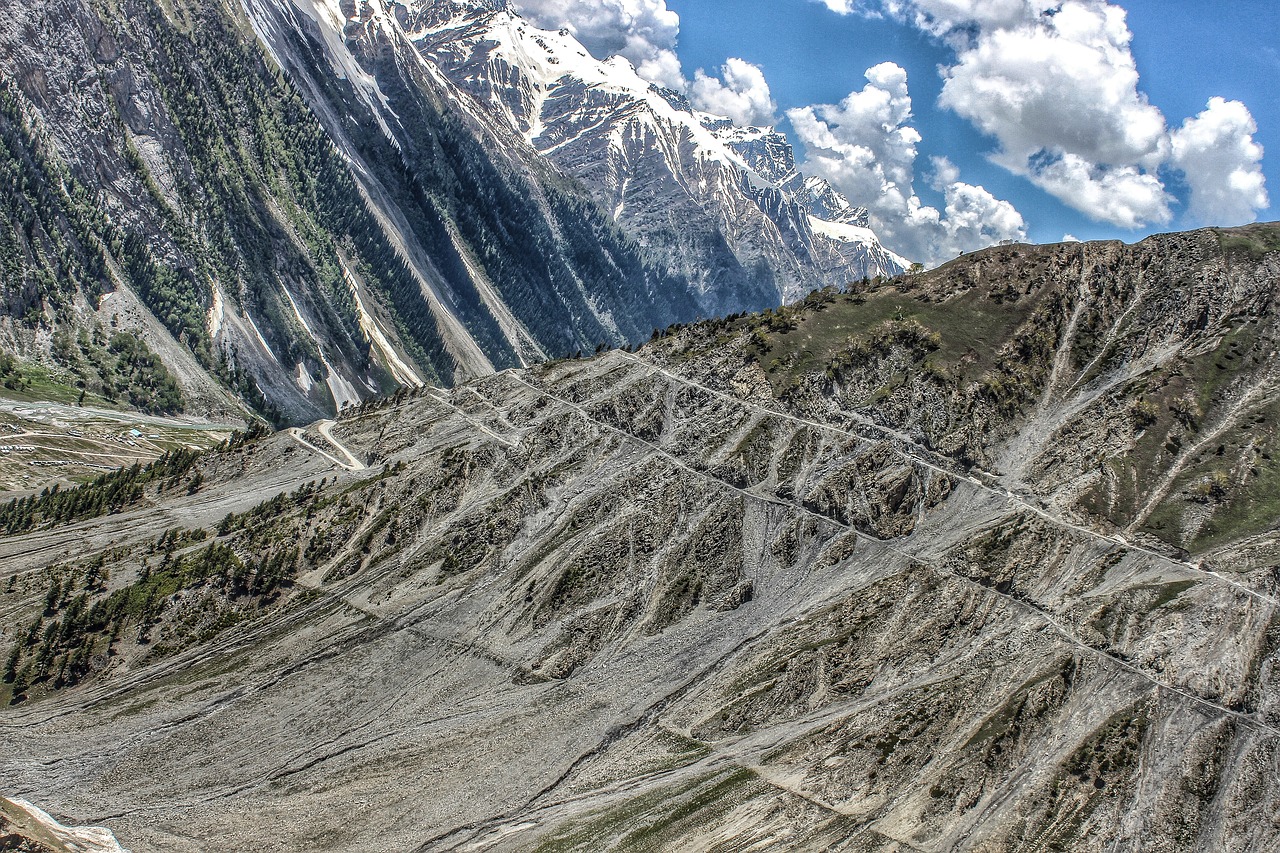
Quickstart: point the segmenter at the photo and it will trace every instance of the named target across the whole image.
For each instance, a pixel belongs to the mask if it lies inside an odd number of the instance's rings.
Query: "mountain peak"
[[[815,207],[788,138],[772,127],[738,127],[729,118],[697,111],[687,95],[644,79],[621,55],[597,60],[569,31],[541,29],[513,13],[501,15],[465,13],[410,22],[409,35],[418,50],[483,111],[523,136],[538,153],[585,184],[604,209],[668,267],[691,277],[709,313],[728,313],[743,295],[758,306],[795,299],[817,287],[901,272],[901,259],[884,250],[855,207],[826,186]],[[807,221],[831,216],[833,225],[857,225],[857,239]],[[724,259],[708,266],[708,251]]]
[[[669,104],[675,110],[692,114],[694,111],[693,107],[687,95],[673,89],[659,85],[655,83],[651,83],[649,89],[650,92],[661,98]]]
[[[869,211],[864,207],[854,206],[849,200],[825,179],[817,176],[809,176],[804,179],[802,187],[798,194],[807,204],[811,213],[818,218],[837,223],[868,227],[869,221]]]

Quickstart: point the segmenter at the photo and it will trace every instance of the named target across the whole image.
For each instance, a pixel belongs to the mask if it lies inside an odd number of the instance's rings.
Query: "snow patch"
[[[334,400],[336,409],[339,411],[350,406],[358,405],[363,399],[353,384],[335,372],[330,364],[326,360],[325,365],[327,371],[325,379],[327,385]]]
[[[903,269],[908,269],[912,264],[904,258],[884,248],[873,230],[869,228],[850,224],[830,222],[811,216],[808,219],[811,229],[817,234],[842,243],[855,243],[874,250],[882,251]]]
[[[304,393],[309,393],[316,384],[313,379],[302,362],[298,362],[295,382]]]
[[[209,312],[208,321],[209,332],[211,340],[216,340],[224,324],[225,312],[223,299],[219,288],[215,285],[213,289],[213,295],[212,304]]]
[[[771,220],[772,192],[801,205],[828,225],[813,228],[823,237],[872,251],[872,264],[910,263],[883,248],[865,220],[865,213],[820,179],[805,176],[797,169],[791,144],[771,126],[737,126],[730,119],[692,108],[688,100],[641,77],[629,61],[620,56],[597,61],[568,30],[545,30],[530,24],[509,7],[494,9],[456,1],[446,17],[405,32],[421,54],[429,58],[438,50],[449,57],[443,61],[462,67],[485,64],[491,68],[467,72],[493,77],[488,106],[541,154],[549,157],[609,127],[608,145],[616,155],[624,157],[639,136],[650,137],[673,175],[688,174],[688,158],[722,166],[732,178],[705,173],[687,188],[703,195],[730,190],[750,197]],[[611,206],[616,221],[624,214],[625,186]],[[545,104],[557,104],[555,117],[544,116]],[[578,111],[563,115],[565,103],[580,104]],[[505,85],[516,97],[501,97],[499,90]]]
[[[480,44],[520,71],[529,86],[536,111],[527,116],[517,116],[504,107],[509,124],[546,155],[549,147],[536,144],[545,131],[540,106],[555,96],[555,89],[571,80],[590,88],[627,97],[644,104],[653,119],[685,131],[691,139],[695,155],[750,172],[746,162],[723,143],[704,125],[704,121],[726,121],[723,117],[677,109],[623,57],[615,56],[603,61],[595,60],[579,41],[565,30],[557,31],[540,29],[509,11],[494,12],[476,20],[473,11],[459,9],[459,15],[439,26],[407,33],[413,41],[451,31],[457,31],[456,41],[468,43],[473,52],[478,52]]]
[[[131,853],[119,844],[110,830],[98,827],[65,827],[48,814],[28,801],[18,798],[6,800],[23,811],[46,831],[76,853]]]

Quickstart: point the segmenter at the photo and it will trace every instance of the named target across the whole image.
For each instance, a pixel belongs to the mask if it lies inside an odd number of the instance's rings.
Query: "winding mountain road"
[[[345,457],[345,461],[322,449],[314,444],[305,437],[305,430],[296,427],[287,429],[286,433],[296,442],[305,448],[327,459],[335,465],[352,472],[367,470],[368,467],[336,438],[332,434],[332,429],[337,423],[331,420],[323,420],[314,424],[318,433],[340,454]]]

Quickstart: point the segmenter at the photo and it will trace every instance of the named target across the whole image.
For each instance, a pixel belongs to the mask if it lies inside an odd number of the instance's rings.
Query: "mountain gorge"
[[[507,10],[434,1],[416,6],[250,0],[244,4],[39,0],[19,6],[0,29],[3,168],[17,191],[6,197],[0,231],[4,259],[2,337],[14,383],[57,385],[83,400],[224,419],[260,412],[279,422],[304,422],[401,386],[444,385],[596,346],[637,342],[674,322],[779,305],[818,287],[899,272],[904,262],[881,249],[851,204],[844,219],[819,220],[782,137],[671,106],[618,61],[596,62],[570,39],[534,30]],[[551,37],[578,61],[561,79],[526,55],[529,46]],[[620,155],[589,165],[620,134],[630,139]],[[495,92],[501,105],[538,98],[539,113],[494,107]],[[489,78],[468,72],[482,62]]]
[[[214,454],[173,456],[88,486],[0,506],[0,648],[10,648],[0,699],[0,785],[78,822],[107,825],[130,850],[538,850],[1269,850],[1276,845],[1280,543],[1277,539],[1280,228],[1273,225],[1155,237],[1142,242],[993,247],[927,273],[815,293],[787,308],[669,328],[643,347],[504,370],[444,389],[405,389],[304,429],[241,433]]]

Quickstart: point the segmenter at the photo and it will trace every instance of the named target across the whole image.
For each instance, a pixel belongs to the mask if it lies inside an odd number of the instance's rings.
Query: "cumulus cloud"
[[[1037,13],[1028,0],[884,0],[883,5],[888,12],[900,18],[910,20],[919,28],[934,35],[947,38],[955,44],[963,44],[967,38],[976,35],[979,31],[1010,27],[1033,18]],[[1051,8],[1047,3],[1043,8]]]
[[[1026,241],[1026,227],[1022,216],[1010,202],[998,199],[983,187],[956,181],[944,188],[945,200],[944,216],[941,221],[942,233],[934,242],[934,259],[950,257],[961,252],[985,247],[1009,240]]]
[[[1155,174],[1145,172],[1135,166],[1110,166],[1094,163],[1074,154],[1045,152],[1031,159],[1027,172],[1034,183],[1071,207],[1095,219],[1133,230],[1151,223],[1167,223],[1172,217],[1169,204],[1173,199]]]
[[[1199,221],[1228,226],[1251,223],[1256,217],[1256,211],[1268,207],[1269,201],[1261,168],[1263,148],[1252,139],[1258,128],[1252,116],[1243,103],[1214,97],[1199,115],[1186,120],[1180,129],[1171,134],[1172,162],[1185,173],[1190,192],[1190,214]]]
[[[1089,216],[1127,228],[1171,219],[1170,199],[1154,172],[1169,154],[1165,118],[1138,89],[1139,74],[1129,46],[1131,38],[1122,8],[1091,0],[1062,3],[1052,14],[1041,5],[1019,2],[1026,14],[1018,15],[1012,2],[983,10],[981,19],[948,19],[937,9],[932,13],[934,26],[960,26],[968,43],[959,49],[956,63],[946,70],[940,102],[998,141],[996,161]],[[933,6],[966,4],[948,0],[923,0]],[[962,27],[977,24],[977,35]]]
[[[539,26],[550,29],[567,28],[595,56],[602,59],[618,54],[628,59],[645,79],[682,90],[687,84],[675,51],[680,29],[679,14],[667,8],[665,0],[522,0],[517,4],[521,14]]]
[[[960,170],[946,156],[936,156],[930,158],[932,169],[931,185],[937,192],[944,192],[946,187],[958,182],[960,177]]]
[[[1049,24],[995,31],[958,55],[958,62],[947,71],[940,101],[998,140],[1010,157],[1027,158],[1039,151],[1058,147],[1096,163],[1159,163],[1165,128],[1164,117],[1137,89],[1138,75],[1128,44],[1128,32],[1122,14],[1095,17],[1077,8],[1065,7]],[[1063,30],[1058,23],[1074,21],[1075,25]]]
[[[880,8],[946,42],[955,52],[954,61],[941,69],[944,82],[939,104],[959,114],[998,143],[991,159],[1094,219],[1130,229],[1171,221],[1174,200],[1160,179],[1160,169],[1169,165],[1184,172],[1191,192],[1190,211],[1195,219],[1231,224],[1252,221],[1267,202],[1253,120],[1244,104],[1214,99],[1207,110],[1171,133],[1164,116],[1141,91],[1125,10],[1104,0],[880,0]],[[853,12],[855,3],[819,0],[837,11]]]
[[[826,177],[856,199],[870,199],[885,196],[899,196],[902,206],[911,195],[919,133],[906,123],[911,115],[912,104],[908,93],[906,72],[899,65],[885,62],[866,71],[867,84],[862,90],[852,92],[838,105],[817,105],[791,110],[787,113],[796,134],[806,148],[806,163],[816,172]]]
[[[886,245],[904,255],[930,264],[1005,240],[1026,239],[1025,223],[1016,209],[1006,201],[997,199],[982,187],[961,182],[959,170],[946,158],[932,158],[930,184],[945,197],[944,211],[922,203],[914,188],[916,162],[921,135],[909,123],[912,107],[905,70],[893,63],[884,63],[866,71],[867,85],[844,99],[839,105],[818,105],[787,111],[793,130],[804,146],[806,169],[826,178],[856,202],[868,208],[872,223]]]
[[[706,112],[728,117],[737,125],[773,125],[777,108],[761,68],[738,58],[730,58],[720,69],[722,79],[710,76],[700,69],[696,73],[689,91],[693,105]]]

